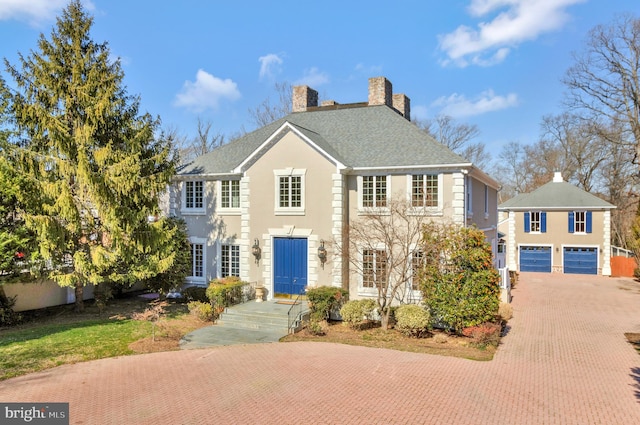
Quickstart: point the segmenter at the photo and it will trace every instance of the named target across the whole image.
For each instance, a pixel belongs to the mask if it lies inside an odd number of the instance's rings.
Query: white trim
[[[413,186],[412,188],[413,176],[424,176],[429,175],[433,176],[433,175],[437,176],[437,189],[438,193],[437,206],[433,207],[411,207],[410,214],[413,215],[420,215],[439,216],[443,215],[444,195],[444,177],[443,173],[415,172],[416,173],[407,174],[406,177],[407,198],[411,206],[412,204],[412,196]]]
[[[339,168],[346,168],[346,166],[329,154],[301,132],[293,125],[287,121],[286,121],[276,130],[257,148],[238,165],[233,171],[237,173],[244,171],[245,166],[252,162],[254,158],[258,156],[260,152],[266,148],[286,129],[290,130],[307,143],[314,149],[327,158]]]
[[[422,165],[414,165],[392,166],[359,167],[353,167],[352,170],[357,171],[379,171],[402,170],[409,170],[430,169],[455,170],[472,166],[472,163],[461,163],[457,164],[450,164]]]
[[[200,180],[195,179],[193,180],[184,181],[180,186],[181,198],[180,214],[185,215],[204,215],[206,211],[206,201],[207,199],[206,192],[207,194],[205,181],[200,179]],[[195,204],[195,185],[198,182],[202,183],[202,207],[187,207],[187,192],[186,183],[194,183],[194,198],[193,200]]]
[[[306,197],[306,169],[301,169],[288,168],[284,169],[277,169],[273,170],[274,176],[274,215],[305,215]],[[300,198],[301,207],[280,207],[280,177],[300,177]],[[291,180],[289,180],[289,190],[291,190]]]
[[[358,214],[362,215],[371,214],[385,214],[389,212],[389,208],[388,206],[391,199],[392,188],[391,185],[391,176],[383,173],[373,173],[375,174],[359,175],[357,177],[358,208]],[[386,181],[386,207],[367,207],[363,206],[363,177],[375,177],[377,182],[378,178],[384,177]],[[374,185],[374,202],[375,200],[375,183]]]
[[[186,277],[186,283],[201,286],[206,284],[207,274],[207,239],[198,237],[189,237],[189,243],[193,245],[202,245],[202,276],[195,276],[191,275]],[[195,258],[191,265],[190,273],[193,273],[194,268],[195,264]]]
[[[242,186],[239,179],[222,179],[216,181],[216,208],[218,215],[241,215]],[[234,181],[238,182],[238,207],[222,207],[222,200],[223,194],[222,185],[223,181],[227,181],[230,182]],[[229,201],[232,202],[231,194],[229,194]]]

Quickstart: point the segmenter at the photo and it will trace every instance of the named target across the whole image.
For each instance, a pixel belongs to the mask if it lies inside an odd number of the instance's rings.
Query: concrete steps
[[[239,310],[231,308],[226,310],[218,320],[218,325],[239,328],[259,330],[281,331],[286,334],[288,330],[288,319],[287,312],[256,312]]]

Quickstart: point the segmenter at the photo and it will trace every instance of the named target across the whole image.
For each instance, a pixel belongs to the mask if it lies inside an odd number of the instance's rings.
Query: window
[[[379,208],[387,206],[387,176],[362,176],[362,207],[367,208]]]
[[[304,214],[305,200],[305,176],[306,170],[301,170],[289,168],[282,170],[274,170],[276,186],[276,191],[275,207],[276,213],[300,215]]]
[[[233,245],[223,244],[221,247],[221,277],[235,276],[239,278],[240,270],[240,251],[238,245]]]
[[[184,202],[184,207],[188,210],[192,210],[203,209],[204,205],[203,203],[204,185],[204,181],[185,181],[184,191],[185,195]]]
[[[302,206],[301,176],[288,176],[286,177],[279,177],[279,208],[298,208]]]
[[[484,213],[486,218],[488,218],[489,212],[489,189],[487,185],[484,185]]]
[[[467,215],[470,217],[474,216],[473,215],[473,199],[472,192],[473,188],[472,185],[473,181],[471,177],[467,175],[466,180],[466,203]]]
[[[386,265],[387,267],[385,251],[381,250],[365,249],[363,252],[363,288],[383,288],[386,284]]]
[[[204,244],[198,243],[190,243],[191,255],[191,277],[198,278],[204,278]]]
[[[524,225],[526,233],[546,233],[546,212],[536,211],[524,212]]]
[[[569,233],[592,233],[592,211],[570,211],[569,214]]]
[[[422,269],[424,255],[422,251],[418,250],[412,251],[411,266],[411,270],[412,274],[411,279],[411,289],[415,291],[419,290],[419,278],[421,267]]]
[[[220,190],[221,208],[240,208],[240,182],[237,180],[227,180],[221,181]]]
[[[439,190],[438,185],[438,175],[413,175],[411,185],[411,201],[413,207],[438,207]]]

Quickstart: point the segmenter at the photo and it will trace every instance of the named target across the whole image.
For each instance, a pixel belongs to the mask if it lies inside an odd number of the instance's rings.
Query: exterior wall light
[[[251,250],[252,254],[255,258],[255,263],[258,265],[261,257],[261,249],[259,245],[259,241],[256,237],[256,239],[254,239],[254,243]]]
[[[317,254],[319,259],[321,263],[322,268],[324,269],[324,265],[327,259],[327,251],[325,247],[324,246],[324,240],[320,240],[320,245],[318,248]]]

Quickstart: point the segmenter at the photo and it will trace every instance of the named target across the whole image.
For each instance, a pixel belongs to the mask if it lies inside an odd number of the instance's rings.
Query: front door
[[[307,239],[301,238],[274,238],[274,294],[289,294],[297,295],[304,292],[307,282]]]

